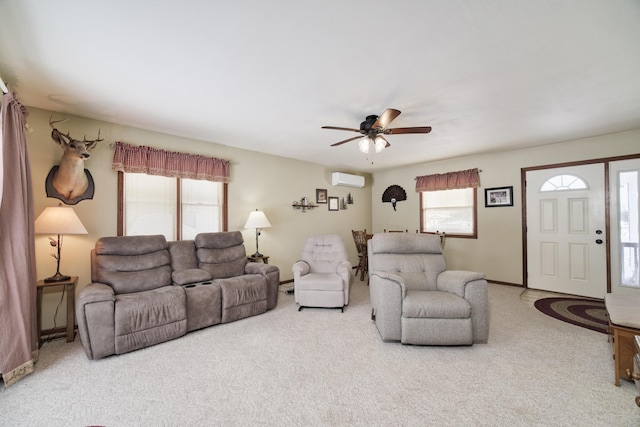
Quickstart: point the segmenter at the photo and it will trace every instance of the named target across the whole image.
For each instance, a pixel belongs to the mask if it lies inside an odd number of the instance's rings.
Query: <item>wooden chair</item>
[[[352,233],[357,250],[359,259],[359,262],[355,273],[356,277],[359,271],[360,273],[360,280],[363,281],[365,273],[367,273],[367,235],[366,230],[352,230]]]
[[[435,232],[424,232],[424,234],[434,234],[439,236],[440,238],[441,247],[444,249],[446,236],[445,232],[441,232],[437,231]],[[418,230],[415,231],[418,233]]]

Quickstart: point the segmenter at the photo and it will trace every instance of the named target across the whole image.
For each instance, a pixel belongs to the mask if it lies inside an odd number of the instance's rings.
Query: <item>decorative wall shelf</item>
[[[292,204],[293,209],[302,211],[302,213],[306,213],[307,210],[312,210],[320,206],[310,203],[309,202],[307,197],[303,197],[298,201],[294,201]]]

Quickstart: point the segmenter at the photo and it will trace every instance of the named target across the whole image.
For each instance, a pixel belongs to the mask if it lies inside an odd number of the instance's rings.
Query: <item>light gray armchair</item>
[[[368,249],[372,316],[383,341],[399,341],[404,344],[425,345],[471,345],[475,343],[486,343],[488,339],[488,304],[487,283],[482,273],[447,270],[439,236],[427,234],[384,233],[374,235],[368,243]]]
[[[295,300],[299,305],[299,311],[304,307],[344,308],[349,303],[349,290],[352,266],[349,261],[342,237],[338,235],[321,235],[308,237],[304,244],[300,260],[296,261],[292,268],[294,276],[294,288]]]

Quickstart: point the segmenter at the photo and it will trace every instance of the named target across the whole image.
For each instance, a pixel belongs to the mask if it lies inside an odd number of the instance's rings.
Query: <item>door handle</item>
[[[597,244],[602,244],[603,242],[603,240],[599,239],[598,239],[594,242]]]

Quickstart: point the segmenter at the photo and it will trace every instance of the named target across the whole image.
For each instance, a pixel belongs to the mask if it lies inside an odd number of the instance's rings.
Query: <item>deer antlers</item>
[[[53,130],[51,136],[55,141],[60,142],[60,138],[65,138],[69,141],[77,141],[71,137],[69,131],[65,134],[61,132],[56,128],[54,126],[55,124],[67,121],[69,119],[63,119],[55,121],[52,121],[53,113],[50,117],[49,122],[50,126]],[[93,140],[87,140],[85,135],[83,135],[83,141],[81,142],[88,143],[96,143],[104,140],[100,138],[100,130],[99,128],[97,139]],[[64,143],[67,144],[67,142]]]

